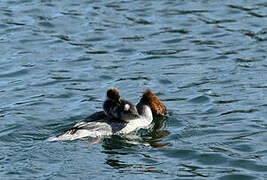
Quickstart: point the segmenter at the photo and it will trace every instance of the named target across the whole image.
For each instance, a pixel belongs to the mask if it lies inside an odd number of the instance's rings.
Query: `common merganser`
[[[103,104],[103,108],[105,113],[110,120],[112,121],[127,122],[130,120],[134,119],[139,118],[139,115],[135,106],[130,102],[126,100],[120,98],[120,94],[117,88],[109,88],[107,91],[107,98]]]
[[[70,140],[80,139],[85,137],[98,138],[114,135],[118,135],[127,134],[140,129],[146,129],[151,128],[153,119],[153,114],[156,115],[162,116],[166,114],[167,110],[166,106],[159,100],[157,96],[155,96],[149,88],[143,93],[142,97],[136,107],[139,114],[139,117],[125,123],[113,121],[109,119],[104,111],[97,112],[85,119],[85,121],[78,123],[73,127],[67,131],[63,134],[57,137],[52,137],[48,139],[49,141]]]

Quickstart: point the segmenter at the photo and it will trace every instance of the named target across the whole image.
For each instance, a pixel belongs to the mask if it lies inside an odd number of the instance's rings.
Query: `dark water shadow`
[[[103,143],[102,145],[105,150],[121,149],[138,145],[148,146],[155,147],[161,147],[171,144],[169,143],[161,143],[164,137],[168,136],[171,133],[167,130],[163,129],[164,125],[168,118],[166,117],[154,117],[153,123],[154,123],[153,129],[150,130],[142,129],[137,132],[137,134],[133,134],[122,136],[115,135],[111,137],[103,139]]]
[[[138,171],[134,173],[142,173],[146,172],[153,173],[164,173],[164,170],[158,170],[156,167],[162,163],[157,161],[157,158],[153,157],[147,152],[140,151],[140,148],[144,147],[153,148],[160,148],[166,146],[170,144],[169,142],[162,142],[164,137],[168,136],[170,133],[168,130],[164,130],[164,126],[168,118],[166,117],[154,117],[154,126],[152,130],[146,130],[142,129],[138,131],[137,135],[119,136],[111,136],[113,137],[103,139],[102,145],[103,149],[102,153],[106,154],[107,156],[105,164],[109,165],[115,169],[119,169],[123,171],[133,171],[129,167]],[[133,155],[139,156],[145,161],[141,161],[138,163],[129,162],[124,160],[126,156],[130,156]]]

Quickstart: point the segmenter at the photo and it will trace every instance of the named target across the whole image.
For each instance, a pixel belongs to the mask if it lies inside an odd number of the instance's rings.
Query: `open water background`
[[[160,179],[203,179],[236,180],[267,179],[267,42],[267,2],[263,0],[252,1],[246,0],[224,0],[220,1],[204,0],[109,0],[67,0],[63,1],[41,0],[1,0],[0,5],[0,179]],[[123,98],[137,103],[143,91],[148,87],[152,89],[168,107],[169,112],[166,119],[157,119],[157,126],[153,132],[144,132],[132,137],[115,137],[107,138],[95,145],[88,145],[88,139],[66,142],[48,142],[47,138],[59,134],[92,113],[101,110],[106,89],[112,86],[118,87]]]

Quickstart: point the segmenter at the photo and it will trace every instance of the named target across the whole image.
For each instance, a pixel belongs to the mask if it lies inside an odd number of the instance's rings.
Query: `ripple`
[[[114,79],[110,76],[106,75],[102,75],[98,77],[101,79],[106,80],[110,80]]]
[[[231,165],[234,167],[243,168],[248,170],[252,170],[258,172],[265,172],[267,167],[267,166],[263,165],[259,165],[254,162],[256,161],[246,160],[235,160],[231,162]]]
[[[12,125],[14,126],[10,126],[6,128],[0,130],[0,141],[9,141],[13,138],[10,139],[8,138],[9,134],[13,133],[14,132],[22,126],[20,125]]]
[[[192,42],[197,45],[218,45],[223,43],[219,41],[209,40],[193,40]]]
[[[98,51],[87,51],[87,54],[108,54],[108,51],[100,50]]]
[[[197,161],[202,164],[209,165],[216,165],[223,164],[227,163],[227,159],[223,156],[221,154],[213,153],[204,153],[206,154],[202,154],[198,156],[197,157]]]
[[[186,34],[190,33],[189,32],[188,30],[184,29],[179,29],[165,28],[165,32],[172,33]]]
[[[57,80],[51,80],[53,81],[49,80],[41,81],[41,84],[40,82],[31,84],[31,86],[36,86],[40,87],[45,86],[49,86],[61,83],[70,82],[88,82],[88,80],[80,79],[72,79],[68,77],[64,78],[63,76],[61,80],[61,77],[57,78],[59,79],[55,78]]]
[[[164,153],[166,157],[171,157],[176,158],[189,160],[194,158],[195,157],[197,153],[195,151],[188,149],[171,149],[173,150],[169,149],[171,150],[165,150]]]
[[[173,83],[169,80],[167,79],[160,79],[159,82],[164,85],[171,84]]]
[[[252,88],[262,89],[267,88],[267,84],[261,84],[263,83],[259,84],[255,84],[251,85],[251,89]]]
[[[186,98],[166,98],[168,99],[163,99],[163,101],[175,101],[173,102],[178,101],[183,101],[188,99]]]
[[[67,12],[59,12],[64,15],[75,16],[81,16],[82,14],[76,11],[71,11]]]
[[[176,39],[165,40],[161,42],[168,44],[178,43],[182,41],[184,39],[178,38],[174,38]]]
[[[117,52],[127,54],[131,54],[135,52],[136,50],[135,49],[127,48],[121,48],[123,49],[119,49],[114,52]]]
[[[69,87],[64,88],[67,90],[71,90],[82,91],[89,91],[93,89],[91,88],[79,88]]]
[[[254,132],[240,135],[235,137],[232,137],[231,140],[241,139],[244,138],[259,134],[265,134],[267,131],[257,131],[259,132]]]
[[[171,9],[167,9],[169,10],[164,9],[164,10],[159,11],[165,14],[163,15],[169,15],[167,16],[174,15],[179,15],[194,14],[198,14],[210,12],[207,10],[183,10]]]
[[[139,36],[138,35],[134,36],[123,37],[120,39],[127,41],[141,41],[145,38],[143,36]]]
[[[55,25],[50,22],[39,22],[38,24],[43,27],[50,28],[55,28]]]
[[[147,20],[141,18],[139,19],[134,18],[126,16],[126,17],[128,20],[138,24],[149,25],[153,24],[153,23]]]
[[[10,72],[0,74],[0,78],[15,77],[21,76],[25,75],[29,73],[29,70],[25,69],[20,69],[22,70],[18,70]]]
[[[149,55],[167,55],[176,54],[180,52],[185,51],[184,49],[175,50],[173,49],[164,49],[160,50],[155,50],[145,51],[142,53]]]
[[[60,80],[67,80],[71,79],[71,77],[57,76],[51,76],[51,79]]]
[[[237,62],[246,63],[258,61],[259,60],[253,59],[246,59],[242,58],[238,58],[234,60]]]
[[[236,20],[232,19],[224,19],[216,20],[209,18],[201,18],[199,19],[208,24],[216,24],[231,23],[236,22]]]
[[[68,93],[56,94],[48,94],[44,96],[47,98],[54,98],[52,99],[57,98],[69,98],[73,96],[73,93],[69,92]]]
[[[217,100],[219,101],[214,101],[214,103],[219,104],[228,104],[238,102],[242,100]]]
[[[246,110],[234,110],[222,113],[221,114],[221,115],[225,115],[239,113],[253,113],[259,111],[256,109],[250,109]]]
[[[209,97],[205,96],[206,95],[203,95],[199,96],[192,98],[189,100],[190,102],[202,104],[203,103],[208,103],[210,101]]]
[[[120,78],[115,81],[119,81],[132,80],[136,81],[139,80],[145,80],[149,81],[150,79],[146,77],[138,76],[140,77],[135,77],[121,78]]]
[[[207,84],[209,82],[205,80],[201,81],[203,82],[199,81],[201,82],[195,82],[187,84],[183,86],[178,87],[180,88],[189,88],[202,85],[205,84]]]
[[[92,42],[96,42],[106,40],[106,38],[104,37],[93,37],[95,38],[91,38],[85,39],[85,41]]]
[[[117,69],[122,67],[119,65],[115,65],[103,66],[97,65],[99,66],[94,66],[95,69],[106,69],[104,70]]]
[[[74,46],[83,47],[83,48],[90,48],[93,47],[93,45],[87,43],[81,43],[81,42],[69,42],[69,44]],[[90,52],[90,51],[89,51]],[[90,53],[89,54],[90,54]]]
[[[19,26],[23,26],[26,25],[26,24],[18,22],[10,21],[6,21],[5,23],[7,24]]]
[[[65,35],[52,35],[52,37],[56,37],[62,40],[66,41],[70,41],[71,40],[69,36]]]
[[[155,55],[146,57],[138,59],[141,60],[148,60],[163,59],[176,59],[179,57],[175,56],[168,56],[170,55],[166,56],[162,56]]]
[[[257,177],[248,175],[238,174],[235,174],[231,175],[225,175],[219,178],[219,180],[238,180],[236,179],[241,180],[250,180],[257,179]]]

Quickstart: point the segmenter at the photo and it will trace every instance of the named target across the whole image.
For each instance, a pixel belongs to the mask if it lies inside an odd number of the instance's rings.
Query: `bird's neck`
[[[153,118],[152,112],[149,106],[143,104],[140,106],[138,106],[138,111],[139,115],[148,120],[151,120],[152,122]]]

